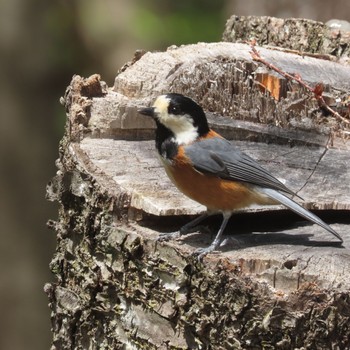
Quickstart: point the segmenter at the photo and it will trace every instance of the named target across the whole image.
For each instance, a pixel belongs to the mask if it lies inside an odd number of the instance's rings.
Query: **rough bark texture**
[[[264,83],[256,79],[257,74],[275,75],[253,61],[246,44],[214,43],[171,48],[165,52],[145,54],[124,67],[117,77],[113,88],[108,88],[97,75],[84,79],[76,75],[62,100],[67,112],[66,132],[61,142],[57,174],[47,188],[48,199],[59,202],[59,221],[50,221],[50,226],[57,231],[57,250],[50,266],[58,281],[46,285],[52,313],[53,349],[347,349],[350,343],[350,290],[349,189],[350,179],[348,141],[348,125],[332,116],[323,116],[316,102],[298,84],[291,84],[278,77],[285,96],[273,97]],[[305,205],[312,209],[332,209],[323,214],[344,238],[344,248],[331,243],[329,234],[315,225],[303,225],[298,218],[276,208],[271,211],[258,207],[236,215],[226,233],[237,233],[233,244],[227,243],[219,253],[208,255],[201,264],[191,254],[195,248],[207,245],[212,237],[207,234],[195,233],[180,241],[157,243],[158,233],[175,230],[204,208],[184,197],[172,186],[157,161],[152,139],[154,131],[152,122],[137,115],[137,107],[148,105],[156,95],[170,91],[182,92],[196,99],[208,112],[213,127],[235,142],[305,198]],[[350,94],[350,67],[318,58],[260,48],[261,55],[283,69],[299,73],[309,84],[325,83],[330,101]],[[206,222],[213,231],[220,221],[215,219]],[[336,147],[330,147],[330,133]]]
[[[308,54],[330,60],[338,60],[349,63],[350,49],[350,36],[349,25],[343,30],[340,21],[336,24],[334,20],[327,24],[307,19],[283,19],[270,17],[242,16],[237,16],[233,15],[227,22],[223,36],[223,41],[234,42],[243,42],[255,39],[260,46],[267,45],[282,49],[296,50],[298,54]]]

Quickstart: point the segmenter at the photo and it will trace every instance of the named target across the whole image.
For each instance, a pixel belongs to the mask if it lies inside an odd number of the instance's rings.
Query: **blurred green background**
[[[55,233],[46,229],[46,221],[57,216],[56,205],[45,201],[45,185],[56,172],[54,164],[58,154],[58,143],[63,133],[65,113],[59,101],[73,74],[87,76],[99,72],[110,87],[113,83],[115,74],[123,64],[131,59],[136,49],[163,50],[170,45],[220,40],[226,20],[230,15],[269,15],[279,17],[301,17],[324,21],[334,18],[349,20],[350,16],[349,0],[274,0],[176,0],[99,0],[6,0],[0,0],[0,66],[1,164],[0,217],[1,221],[0,242],[0,348],[13,350],[24,349],[49,349],[51,340],[50,325],[50,314],[43,288],[44,283],[52,279],[48,266],[55,247]]]

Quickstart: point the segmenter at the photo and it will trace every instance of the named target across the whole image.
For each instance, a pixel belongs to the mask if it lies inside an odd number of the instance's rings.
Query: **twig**
[[[312,87],[303,80],[300,75],[296,74],[290,74],[282,70],[276,66],[262,58],[259,52],[255,47],[256,43],[255,41],[249,42],[251,49],[251,55],[254,60],[263,64],[272,70],[284,77],[288,80],[295,81],[313,94],[316,99],[318,103],[320,108],[322,108],[326,110],[335,117],[347,124],[350,124],[350,121],[342,116],[337,112],[330,107],[325,101],[322,94],[323,94],[324,88],[323,84],[321,83],[316,84],[315,87]]]

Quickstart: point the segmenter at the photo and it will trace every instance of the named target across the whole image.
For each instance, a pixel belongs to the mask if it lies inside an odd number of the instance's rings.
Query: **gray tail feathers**
[[[341,243],[343,240],[339,234],[323,221],[318,217],[306,209],[302,207],[297,203],[283,194],[273,189],[267,188],[259,189],[266,195],[276,201],[284,205],[293,211],[306,219],[315,223],[334,235]]]

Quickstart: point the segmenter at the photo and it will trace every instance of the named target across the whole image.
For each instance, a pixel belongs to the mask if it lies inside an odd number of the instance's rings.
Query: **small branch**
[[[328,148],[329,147],[325,147],[323,151],[315,165],[311,172],[305,181],[301,188],[300,187],[296,193],[299,194],[306,186],[314,174],[321,161],[327,152]],[[327,144],[329,144],[331,137],[330,135],[330,137]]]
[[[312,93],[316,99],[318,103],[320,108],[322,108],[326,110],[335,117],[347,124],[350,124],[350,121],[342,116],[328,105],[327,104],[324,99],[323,96],[324,87],[322,83],[316,84],[316,86],[312,87],[303,80],[300,75],[296,74],[290,74],[282,70],[276,66],[262,58],[259,52],[256,48],[256,42],[254,41],[249,42],[251,49],[251,55],[254,61],[260,62],[270,69],[276,72],[288,80],[295,81],[302,86],[308,91]]]

